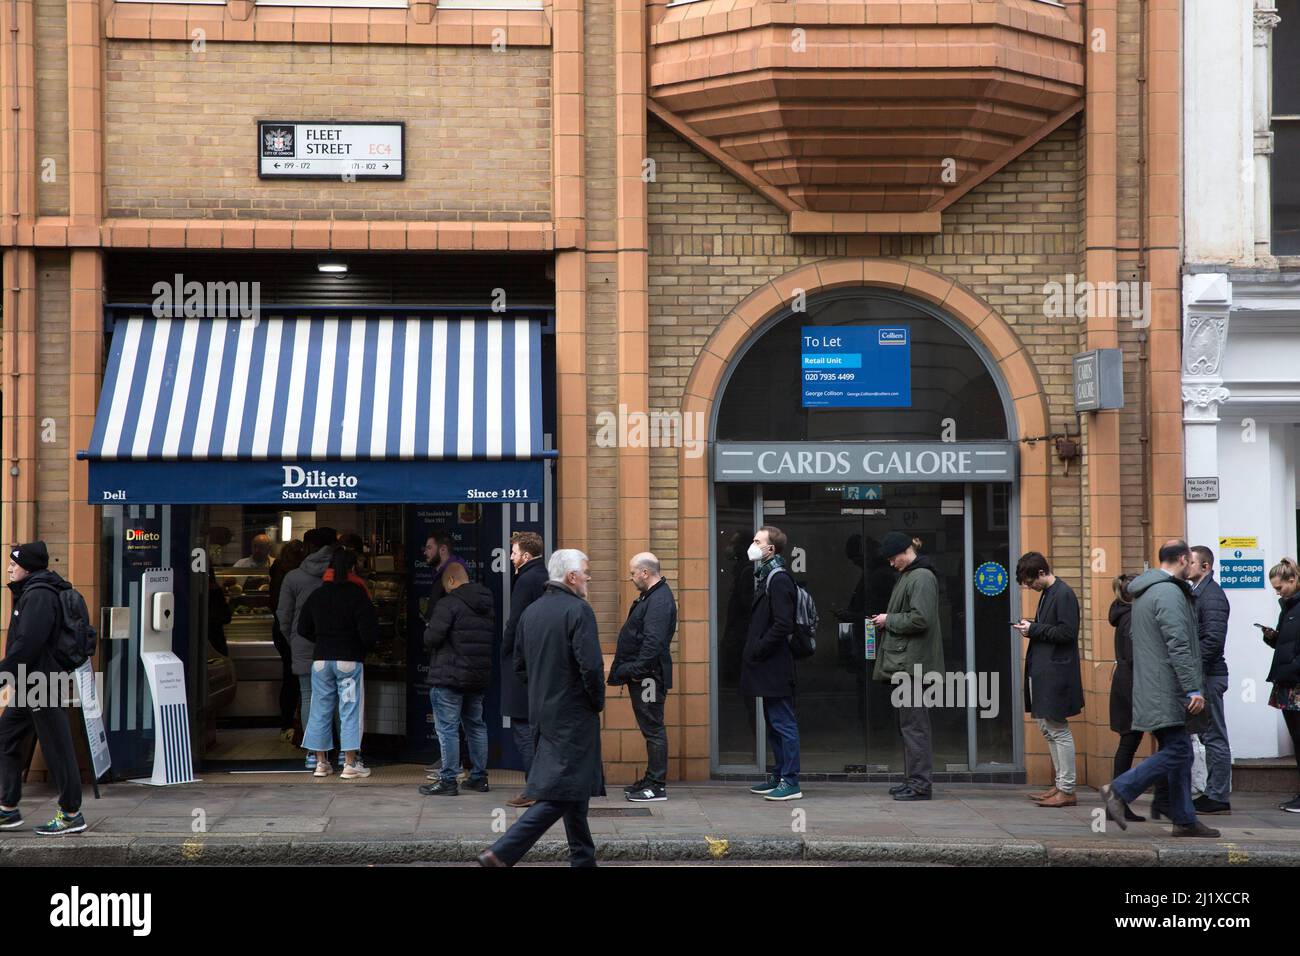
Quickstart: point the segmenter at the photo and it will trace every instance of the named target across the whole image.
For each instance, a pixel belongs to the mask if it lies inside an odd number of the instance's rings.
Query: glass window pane
[[[716,525],[716,570],[718,691],[717,696],[718,726],[718,762],[720,766],[755,767],[756,717],[753,702],[742,697],[739,691],[741,657],[748,629],[753,588],[753,565],[745,556],[754,532],[754,485],[718,484],[715,488]]]
[[[1279,25],[1274,29],[1272,39],[1273,115],[1300,115],[1300,0],[1276,0],[1276,8],[1281,18]]]
[[[1272,215],[1272,251],[1274,255],[1300,255],[1300,177],[1295,173],[1300,167],[1300,123],[1274,123],[1275,147],[1271,165]]]
[[[983,593],[976,587],[974,597],[975,668],[979,682],[989,691],[985,701],[992,700],[997,708],[987,707],[989,714],[979,713],[976,720],[976,756],[979,764],[1003,764],[1009,769],[1014,762],[1013,720],[1019,719],[1012,706],[1014,674],[1011,657],[1013,635],[1009,625],[1011,610],[1011,589],[1017,586],[1010,579],[1014,568],[1009,562],[1008,533],[1010,485],[972,485],[972,551],[975,570],[987,562],[997,563],[1006,573],[1006,586],[1000,593]],[[996,694],[992,694],[994,678],[997,682]],[[995,588],[985,584],[986,592]]]

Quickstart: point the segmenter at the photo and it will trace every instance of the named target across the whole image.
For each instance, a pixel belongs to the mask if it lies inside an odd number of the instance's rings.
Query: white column
[[[1232,290],[1228,275],[1221,273],[1203,273],[1185,276],[1183,289],[1184,311],[1182,387],[1184,411],[1185,476],[1190,477],[1218,477],[1220,473],[1218,442],[1219,405],[1230,397],[1228,390],[1223,387],[1222,364],[1228,329]],[[1186,504],[1188,542],[1214,544],[1217,540],[1219,521],[1219,501],[1193,501]]]
[[[1271,33],[1281,20],[1271,0],[1256,0],[1256,8],[1253,15],[1253,64],[1254,192],[1254,242],[1256,263],[1265,267],[1275,267],[1271,254],[1271,190],[1270,167],[1273,150],[1273,134],[1271,130],[1271,76],[1270,61]]]

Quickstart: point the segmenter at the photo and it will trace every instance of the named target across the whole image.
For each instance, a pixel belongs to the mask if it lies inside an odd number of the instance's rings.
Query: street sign
[[[1258,548],[1258,538],[1255,536],[1242,536],[1232,537],[1219,537],[1219,547],[1222,549],[1254,549]]]
[[[1223,589],[1256,589],[1265,587],[1265,562],[1263,550],[1251,548],[1229,548],[1220,550],[1219,563],[1219,583]]]
[[[1185,481],[1185,501],[1218,501],[1220,496],[1218,477],[1201,477],[1197,478],[1187,477]]]
[[[274,121],[258,120],[257,127],[259,178],[364,180],[369,179],[404,179],[404,122],[304,121]]]

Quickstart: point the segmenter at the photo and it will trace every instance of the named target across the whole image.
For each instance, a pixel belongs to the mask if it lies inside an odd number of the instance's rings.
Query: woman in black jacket
[[[1112,582],[1115,598],[1109,610],[1108,619],[1115,631],[1114,641],[1116,661],[1110,692],[1110,728],[1121,737],[1114,758],[1113,779],[1130,769],[1144,732],[1132,729],[1133,661],[1132,656],[1131,623],[1132,599],[1127,587],[1134,575],[1120,574]],[[1134,813],[1129,808],[1125,820],[1144,823],[1145,818]]]
[[[378,640],[377,616],[363,581],[354,573],[356,554],[345,547],[335,549],[321,586],[310,595],[301,611],[298,633],[314,645],[312,672],[312,707],[302,746],[317,753],[316,777],[325,777],[333,772],[326,752],[334,747],[331,723],[336,699],[340,723],[340,748],[347,753],[341,777],[347,779],[369,776],[370,772],[357,757],[362,735],[364,659]]]
[[[1292,741],[1298,768],[1300,770],[1300,570],[1295,561],[1285,558],[1270,570],[1270,583],[1279,597],[1280,612],[1276,628],[1264,629],[1263,640],[1275,650],[1267,678],[1273,685],[1268,704],[1280,710]],[[1300,793],[1295,798],[1279,805],[1281,810],[1300,814]]]

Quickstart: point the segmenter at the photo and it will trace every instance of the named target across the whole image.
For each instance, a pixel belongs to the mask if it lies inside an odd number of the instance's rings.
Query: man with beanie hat
[[[22,707],[10,699],[0,717],[0,829],[11,830],[24,826],[19,808],[26,749],[34,731],[60,793],[58,814],[51,821],[34,829],[40,835],[57,835],[80,832],[87,828],[80,810],[82,795],[80,773],[67,718],[58,700],[24,701]],[[38,541],[11,548],[7,572],[14,603],[4,655],[0,660],[0,679],[11,688],[17,685],[32,689],[31,674],[44,673],[46,694],[56,694],[61,682],[50,678],[61,671],[49,650],[62,626],[62,614],[58,592],[72,588],[70,584],[55,572],[48,570],[49,556],[44,542]]]
[[[872,621],[878,632],[879,653],[873,674],[874,680],[891,682],[897,687],[891,696],[904,746],[905,783],[890,789],[894,799],[900,801],[931,800],[933,751],[930,717],[922,699],[921,682],[916,675],[943,671],[942,635],[939,623],[937,578],[928,557],[918,557],[911,535],[895,531],[884,536],[878,554],[900,573],[890,596],[886,612],[873,616]],[[911,692],[900,695],[899,689]]]

